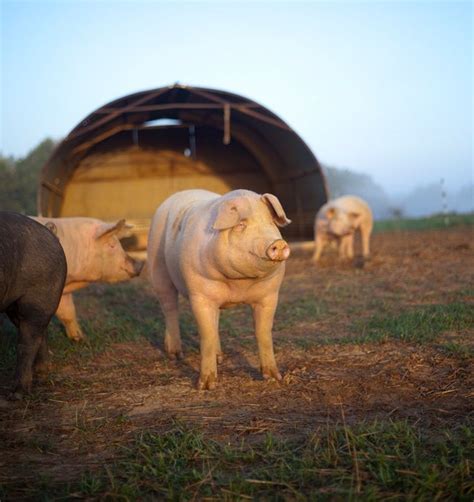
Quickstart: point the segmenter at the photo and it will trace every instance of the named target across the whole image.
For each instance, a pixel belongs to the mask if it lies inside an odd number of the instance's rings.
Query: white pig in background
[[[198,389],[213,389],[217,382],[217,362],[221,362],[222,358],[218,327],[220,309],[240,304],[250,304],[253,310],[255,328],[263,377],[281,380],[274,356],[272,337],[273,320],[278,301],[279,290],[285,271],[285,262],[290,253],[288,245],[282,238],[278,228],[290,223],[277,197],[270,194],[260,195],[248,190],[235,190],[222,196],[205,190],[188,190],[174,194],[162,203],[155,213],[151,224],[148,243],[148,262],[150,278],[165,316],[165,350],[171,358],[182,358],[182,349],[178,319],[178,293],[188,298],[198,326],[201,351],[201,365]]]
[[[61,218],[55,218],[33,217],[37,221],[51,229],[57,236],[64,250],[67,263],[67,275],[64,290],[56,314],[59,319],[65,327],[67,336],[72,340],[79,341],[85,338],[77,320],[72,292],[95,282],[102,282],[111,283],[124,281],[139,275],[144,263],[135,260],[126,254],[119,240],[128,234],[132,226],[127,224],[124,219],[118,221],[114,223],[107,223],[97,219],[81,217]]]
[[[353,258],[354,254],[354,235],[357,229],[360,231],[362,243],[362,251],[364,258],[368,258],[370,250],[369,246],[373,223],[373,219],[371,210],[367,203],[359,197],[347,195],[329,201],[321,207],[316,216],[315,223],[315,248],[313,259],[317,263],[325,246],[332,241],[336,241],[338,245],[340,259]]]

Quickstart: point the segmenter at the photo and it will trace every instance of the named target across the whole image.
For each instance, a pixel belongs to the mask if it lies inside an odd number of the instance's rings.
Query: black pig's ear
[[[279,200],[276,196],[272,194],[267,193],[262,195],[262,200],[267,204],[271,211],[273,218],[275,222],[278,226],[283,227],[291,223],[291,220],[288,219],[282,206]]]
[[[54,222],[49,221],[45,223],[45,227],[49,230],[55,235],[57,236],[57,227]]]
[[[235,197],[237,198],[222,201],[217,210],[217,215],[212,227],[216,230],[223,230],[234,227],[241,221],[249,217],[251,210],[249,199],[245,197]]]
[[[115,234],[119,235],[123,232],[128,228],[131,228],[126,223],[125,219],[122,219],[114,223],[104,223],[99,226],[96,232],[95,237],[97,239],[105,239],[110,237]]]

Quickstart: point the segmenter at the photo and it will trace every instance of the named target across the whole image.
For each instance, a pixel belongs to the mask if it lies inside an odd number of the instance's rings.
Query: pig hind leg
[[[178,303],[178,292],[167,272],[163,267],[156,267],[152,272],[152,283],[160,304],[162,310],[165,317],[165,337],[164,344],[166,353],[170,359],[182,359],[183,355],[182,344],[180,335]]]
[[[46,332],[48,324],[52,315],[49,315],[40,308],[36,308],[34,303],[29,303],[27,297],[12,305],[6,313],[18,329],[17,360],[14,391],[11,396],[12,399],[21,399],[24,392],[27,393],[31,390],[33,375],[33,367],[39,351],[41,347],[46,345]]]
[[[39,347],[34,363],[34,369],[36,373],[44,373],[50,369],[48,361],[49,357],[47,343],[47,336],[44,336]]]

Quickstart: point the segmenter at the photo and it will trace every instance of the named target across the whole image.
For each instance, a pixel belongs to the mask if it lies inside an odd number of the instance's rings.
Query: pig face
[[[327,232],[335,236],[340,237],[353,233],[359,224],[360,214],[353,212],[349,212],[342,209],[333,207],[328,209],[326,212],[327,224]]]
[[[143,266],[143,262],[139,262],[127,255],[118,239],[127,235],[131,226],[126,224],[124,219],[114,223],[102,223],[95,228],[94,235],[94,255],[93,262],[97,266],[100,277],[100,281],[112,283],[126,280],[139,275]]]
[[[278,227],[283,227],[290,223],[277,197],[271,194],[260,195],[243,190],[232,192],[231,198],[223,197],[218,206],[213,228],[219,231],[219,236],[221,264],[232,277],[260,277],[270,272],[289,257],[290,251],[288,245],[282,238]]]

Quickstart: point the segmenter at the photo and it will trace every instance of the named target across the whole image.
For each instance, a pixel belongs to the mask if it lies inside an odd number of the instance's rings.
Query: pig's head
[[[113,223],[107,223],[99,222],[95,228],[92,236],[93,242],[93,254],[92,261],[95,271],[99,276],[98,280],[109,283],[123,281],[139,275],[144,263],[133,259],[124,250],[119,239],[128,236],[132,227],[123,219]]]
[[[249,278],[262,277],[270,273],[289,257],[290,251],[288,244],[283,240],[278,227],[282,227],[292,222],[287,217],[277,197],[271,194],[260,195],[246,190],[235,190],[218,199],[212,219],[212,227],[217,233],[219,269],[229,278]]]
[[[340,237],[353,233],[359,224],[360,218],[360,214],[355,212],[350,212],[341,208],[333,207],[329,207],[326,211],[325,215],[328,222],[327,228],[329,233],[335,236]]]

